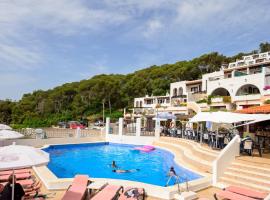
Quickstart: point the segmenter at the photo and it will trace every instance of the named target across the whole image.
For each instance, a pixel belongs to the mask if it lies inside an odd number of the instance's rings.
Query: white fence
[[[236,156],[239,156],[240,150],[240,136],[238,135],[236,135],[225,148],[221,151],[219,155],[213,163],[213,185],[216,185],[219,179],[224,173],[225,171],[231,164],[235,159]]]
[[[160,135],[160,127],[159,129],[160,124],[156,125],[155,128],[156,131],[151,133],[147,134],[144,132],[144,128],[142,126],[141,118],[137,118],[136,121],[132,121],[132,123],[127,124],[126,125],[122,117],[119,119],[118,128],[118,133],[111,134],[113,133],[109,130],[111,130],[112,126],[110,122],[110,118],[106,118],[106,141],[111,142],[121,143],[138,144],[152,144],[152,142],[158,139]],[[127,125],[131,126],[132,124],[132,131],[127,130]]]

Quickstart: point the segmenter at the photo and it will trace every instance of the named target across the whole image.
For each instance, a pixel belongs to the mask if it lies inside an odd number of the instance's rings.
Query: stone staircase
[[[246,157],[238,157],[232,164],[225,172],[223,176],[224,177],[221,177],[218,184],[222,185],[223,187],[229,185],[235,185],[242,186],[253,189],[266,192],[270,192],[270,161],[269,159]]]
[[[216,158],[217,157],[219,152],[204,146],[201,146],[200,144],[193,141],[179,138],[164,137],[160,137],[159,141],[154,142],[154,145],[171,150],[174,153],[181,157],[181,161],[191,166],[199,171],[209,173],[213,172],[212,171],[212,163]]]

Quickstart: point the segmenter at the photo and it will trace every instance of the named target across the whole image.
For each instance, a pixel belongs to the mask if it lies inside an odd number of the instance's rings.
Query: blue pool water
[[[142,182],[161,186],[165,186],[168,179],[167,174],[171,166],[174,166],[175,170],[180,177],[180,181],[183,182],[188,178],[188,181],[200,178],[201,176],[190,171],[178,165],[174,162],[174,156],[170,152],[160,149],[156,149],[152,152],[146,153],[134,150],[133,151],[134,145],[128,145],[109,143],[91,143],[87,144],[65,145],[56,145],[43,149],[50,154],[50,162],[48,165],[49,169],[59,178],[70,178],[77,174],[87,174],[91,177],[96,178],[105,178],[122,179]],[[117,165],[122,169],[139,169],[139,171],[128,173],[114,173],[109,165],[114,159]],[[175,181],[171,181],[169,185],[173,185]]]

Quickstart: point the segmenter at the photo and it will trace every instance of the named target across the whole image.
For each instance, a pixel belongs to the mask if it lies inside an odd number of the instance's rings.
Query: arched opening
[[[174,88],[173,91],[173,96],[177,96],[177,88]]]
[[[139,107],[139,103],[140,102],[136,101],[136,107]]]
[[[236,96],[240,96],[254,94],[260,94],[260,91],[258,87],[257,86],[250,84],[246,84],[248,85],[244,85],[240,87],[237,91]]]
[[[180,87],[178,89],[178,94],[179,96],[183,95],[183,89],[184,88]]]
[[[214,90],[211,95],[216,96],[230,96],[230,94],[228,90],[224,88],[218,88]]]
[[[142,101],[140,101],[140,106],[142,109]]]

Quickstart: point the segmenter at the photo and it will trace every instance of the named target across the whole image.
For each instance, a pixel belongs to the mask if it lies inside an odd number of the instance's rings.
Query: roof
[[[244,109],[236,111],[238,113],[253,114],[258,114],[262,113],[265,114],[270,113],[270,104],[266,104],[268,105],[264,105],[251,107]]]
[[[188,85],[200,83],[202,82],[202,79],[200,79],[196,80],[186,81],[187,86]]]

